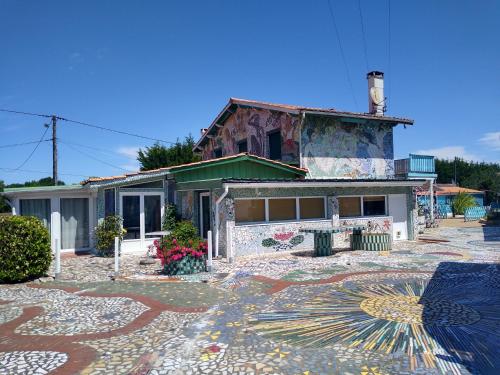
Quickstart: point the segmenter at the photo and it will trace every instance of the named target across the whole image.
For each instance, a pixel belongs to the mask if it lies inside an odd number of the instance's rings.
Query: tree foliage
[[[454,182],[459,186],[473,189],[486,191],[486,204],[496,200],[497,195],[500,194],[500,164],[496,163],[474,162],[469,162],[459,158],[453,160],[446,160],[436,159],[436,173],[438,174],[437,183],[449,183]],[[456,169],[456,182],[455,179],[455,167]]]
[[[200,157],[193,152],[193,148],[195,144],[194,138],[190,135],[185,138],[184,142],[177,141],[174,145],[167,147],[159,143],[155,143],[153,146],[142,149],[139,150],[137,159],[141,166],[140,170],[150,170],[165,167],[173,166],[192,162],[199,161]]]
[[[452,202],[452,205],[453,211],[455,215],[464,215],[466,209],[470,207],[473,207],[477,205],[476,202],[475,198],[471,195],[464,192],[459,192],[455,197]]]

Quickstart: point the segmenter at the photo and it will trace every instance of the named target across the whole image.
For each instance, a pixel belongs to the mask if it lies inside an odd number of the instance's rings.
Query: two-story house
[[[312,249],[312,236],[299,232],[300,228],[339,225],[366,224],[369,231],[389,233],[394,240],[414,239],[414,195],[411,188],[424,184],[423,180],[395,178],[393,132],[397,125],[413,125],[413,120],[384,116],[383,73],[371,71],[368,75],[369,97],[369,112],[363,113],[269,103],[231,98],[209,127],[204,129],[194,149],[202,155],[201,162],[119,176],[88,179],[77,187],[61,187],[43,191],[13,189],[8,191],[17,212],[31,214],[35,206],[42,203],[28,200],[35,198],[43,200],[44,211],[36,214],[52,225],[53,237],[76,248],[77,242],[92,247],[91,231],[94,224],[107,215],[116,213],[122,215],[127,233],[123,246],[124,250],[144,250],[154,238],[147,234],[161,229],[161,218],[166,203],[175,203],[183,218],[194,221],[203,236],[212,229],[215,253],[229,257],[294,249]],[[347,246],[348,236],[344,234],[335,239],[336,246]],[[82,206],[83,213],[61,213],[64,204],[67,210],[76,210],[75,202]],[[71,240],[64,240],[64,233],[69,233]],[[85,201],[67,201],[78,198],[89,199]],[[79,216],[79,223],[68,219]]]

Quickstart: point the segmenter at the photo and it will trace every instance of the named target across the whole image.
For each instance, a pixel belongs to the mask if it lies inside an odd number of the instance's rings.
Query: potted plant
[[[196,273],[205,271],[206,258],[208,247],[207,243],[197,235],[197,228],[190,222],[187,221],[177,222],[172,233],[160,241],[155,241],[157,256],[161,261],[163,268],[163,272],[168,275],[179,275]]]

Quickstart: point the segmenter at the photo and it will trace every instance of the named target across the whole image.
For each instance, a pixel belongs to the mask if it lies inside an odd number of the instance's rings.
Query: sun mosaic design
[[[464,365],[470,372],[488,373],[500,364],[498,358],[499,327],[500,319],[498,315],[499,293],[481,293],[482,283],[491,287],[490,273],[485,272],[483,278],[465,279],[457,275],[457,282],[451,282],[450,278],[423,276],[372,276],[368,278],[353,278],[333,287],[327,293],[323,290],[303,304],[303,308],[260,313],[252,321],[253,329],[260,334],[301,347],[329,348],[337,344],[361,350],[374,351],[384,355],[407,354],[409,369],[426,368],[436,368],[445,373],[462,373]]]

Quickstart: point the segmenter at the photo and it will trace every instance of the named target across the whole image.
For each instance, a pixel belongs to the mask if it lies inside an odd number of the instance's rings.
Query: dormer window
[[[248,146],[247,141],[246,139],[237,143],[238,151],[238,153],[241,153],[248,152]]]
[[[269,155],[269,159],[274,160],[280,160],[282,156],[281,151],[281,134],[279,130],[268,134]]]
[[[222,156],[222,148],[216,148],[218,149],[214,149],[214,158],[221,158]]]

